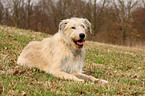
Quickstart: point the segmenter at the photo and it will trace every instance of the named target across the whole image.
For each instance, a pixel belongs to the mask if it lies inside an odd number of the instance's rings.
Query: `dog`
[[[58,32],[51,37],[47,38],[45,38],[41,41],[33,41],[28,44],[22,51],[22,52],[18,58],[17,63],[17,64],[26,66],[31,67],[35,67],[48,73],[53,75],[54,76],[62,79],[66,79],[78,81],[90,80],[93,81],[100,81],[106,83],[109,81],[98,79],[94,78],[96,77],[86,75],[82,73],[83,64],[85,56],[84,43],[86,39],[86,34],[90,32],[91,34],[91,24],[88,20],[83,18],[79,18],[73,17],[73,18],[62,20],[60,24],[59,23],[59,28]]]

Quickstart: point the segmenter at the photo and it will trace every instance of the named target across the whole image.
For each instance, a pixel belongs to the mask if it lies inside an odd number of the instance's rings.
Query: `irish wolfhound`
[[[83,46],[86,39],[86,34],[89,32],[91,32],[91,26],[90,22],[86,19],[80,18],[72,18],[70,19],[62,20],[62,21],[59,25],[59,31],[53,36],[49,38],[46,38],[41,41],[33,41],[28,44],[24,49],[20,55],[18,59],[17,64],[26,66],[31,67],[35,67],[40,69],[59,78],[66,79],[70,79],[78,81],[88,80],[95,81],[101,81],[107,83],[108,81],[97,79],[95,77],[82,74],[82,69],[85,56],[85,51]]]

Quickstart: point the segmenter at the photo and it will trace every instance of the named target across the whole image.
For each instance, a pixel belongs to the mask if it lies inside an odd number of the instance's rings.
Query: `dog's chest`
[[[83,56],[82,58],[79,54],[78,56],[66,56],[62,59],[60,68],[61,70],[66,72],[67,73],[73,73],[82,71],[83,63],[83,59],[84,61]]]

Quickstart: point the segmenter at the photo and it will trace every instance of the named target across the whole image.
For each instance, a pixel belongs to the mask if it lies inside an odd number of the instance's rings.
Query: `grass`
[[[0,26],[0,96],[7,96],[11,95],[20,96],[20,95],[24,96],[29,95],[27,96],[35,95],[39,96],[58,95],[56,96],[65,95],[70,95],[74,96],[79,95],[86,95],[90,96],[99,95],[106,95],[110,96],[115,95],[124,95],[126,96],[131,95],[135,96],[139,95],[141,96],[145,96],[145,84],[144,86],[145,80],[145,50],[143,49],[125,47],[99,43],[95,42],[87,41],[85,46],[86,52],[86,56],[83,69],[85,74],[92,75],[98,78],[104,79],[110,82],[107,84],[95,83],[87,81],[88,82],[77,82],[70,80],[64,80],[56,78],[51,75],[37,69],[33,68],[32,69],[22,66],[18,66],[16,63],[18,57],[24,47],[31,41],[37,40],[41,40],[49,35],[38,32],[34,32],[30,30],[16,29],[18,28],[4,26]]]

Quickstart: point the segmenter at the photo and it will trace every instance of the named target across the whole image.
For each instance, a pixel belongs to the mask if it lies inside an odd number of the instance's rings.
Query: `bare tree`
[[[140,2],[143,8],[144,7],[145,9],[145,0],[140,0]]]
[[[33,4],[32,0],[28,0],[26,3],[26,11],[27,15],[26,13],[27,17],[27,29],[31,28],[30,27],[30,22],[32,11]]]
[[[144,7],[140,7],[136,9],[132,12],[133,18],[133,27],[137,29],[138,33],[139,34],[136,34],[137,39],[139,39],[141,43],[142,40],[144,43],[145,39],[145,26],[144,28],[145,24],[145,8]]]
[[[4,7],[1,1],[1,0],[0,1],[0,23],[2,23],[4,12]]]
[[[6,6],[7,4],[6,8],[8,9],[9,14],[11,14],[11,20],[12,20],[14,24],[11,24],[18,27],[19,27],[20,21],[22,17],[22,16],[24,13],[24,3],[25,5],[24,0],[8,0],[8,2],[6,2]]]
[[[87,18],[90,22],[91,20],[92,26],[93,34],[89,36],[91,40],[96,40],[101,42],[117,44],[123,45],[127,45],[126,41],[141,40],[145,40],[144,37],[144,12],[145,0],[38,0],[37,4],[32,2],[35,0],[0,0],[0,23],[3,24],[20,27],[22,28],[31,29],[37,31],[46,32],[44,33],[54,34],[58,29],[58,25],[61,20],[64,19],[72,17],[80,17]],[[136,7],[141,7],[139,8]]]
[[[121,37],[122,35],[122,44],[125,44],[127,37],[127,33],[128,35],[127,30],[128,29],[127,26],[130,22],[131,18],[131,12],[136,5],[137,5],[138,1],[136,0],[132,1],[134,0],[128,0],[126,1],[122,0],[118,0],[118,2],[116,2],[116,0],[113,1],[115,2],[113,2],[116,14],[115,16],[116,16],[118,21],[120,24],[120,32],[122,33]]]
[[[98,2],[98,0],[90,0],[89,3],[91,3],[93,7],[92,11],[93,10],[92,12],[94,13],[92,13],[93,17],[91,21],[92,21],[93,27],[92,25],[93,34],[91,35],[95,36],[97,33],[98,35],[98,33],[100,30],[102,23],[101,25],[102,21],[101,23],[102,17],[102,15],[106,6],[109,4],[109,0],[104,0],[100,1],[99,5]]]

